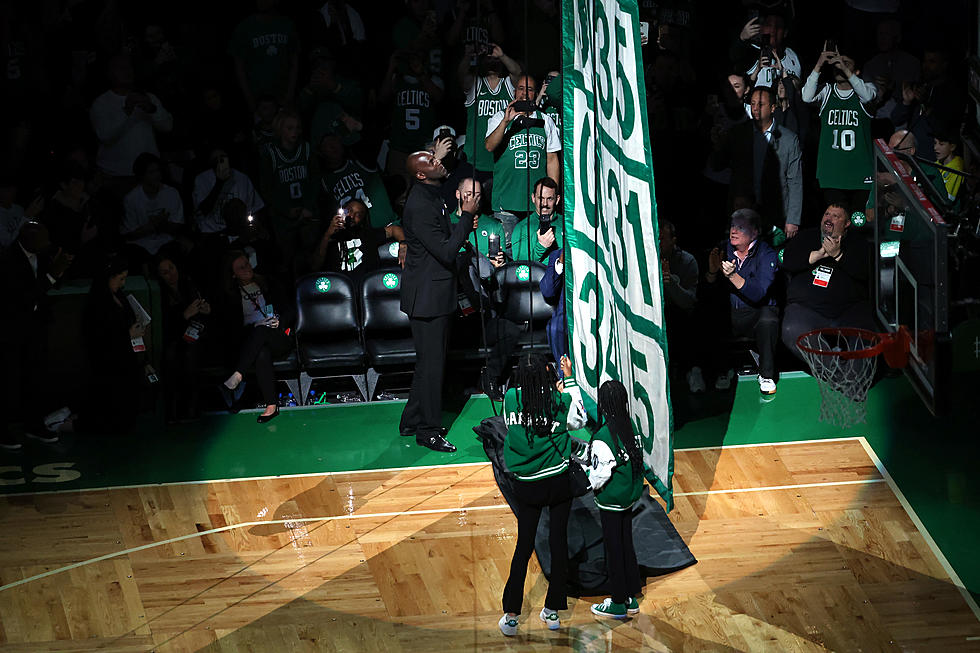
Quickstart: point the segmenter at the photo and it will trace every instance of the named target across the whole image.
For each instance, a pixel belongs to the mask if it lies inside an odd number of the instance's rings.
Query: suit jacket
[[[406,201],[402,221],[408,250],[402,279],[401,296],[401,310],[412,318],[427,318],[453,314],[457,304],[456,256],[472,227],[473,215],[464,211],[455,227],[450,227],[449,212],[442,198],[439,185],[417,183],[413,187]]]
[[[6,315],[0,330],[7,328],[22,330],[28,324],[45,320],[47,316],[47,293],[53,285],[47,275],[48,263],[44,255],[37,255],[38,266],[36,277],[27,256],[16,241],[0,255],[0,291],[4,298]]]
[[[712,166],[720,170],[730,165],[732,172],[730,187],[730,204],[736,196],[749,197],[755,201],[763,218],[767,223],[780,226],[786,223],[799,225],[800,221],[803,189],[800,146],[796,134],[784,127],[774,124],[772,141],[767,148],[763,165],[760,196],[756,196],[754,185],[755,164],[753,139],[756,128],[753,121],[734,125],[721,149],[713,155]]]

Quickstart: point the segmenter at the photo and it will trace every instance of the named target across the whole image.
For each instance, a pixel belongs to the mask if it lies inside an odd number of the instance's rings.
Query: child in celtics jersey
[[[520,65],[505,54],[499,46],[491,43],[487,45],[489,51],[478,58],[475,72],[468,69],[474,52],[474,44],[467,44],[467,55],[461,61],[459,76],[461,86],[466,92],[465,106],[467,110],[466,119],[466,133],[464,152],[476,171],[481,172],[492,172],[494,165],[493,155],[482,144],[487,131],[488,120],[497,113],[505,110],[515,97],[515,83],[520,73]]]
[[[632,508],[642,493],[644,473],[641,449],[631,421],[626,387],[619,381],[607,380],[600,387],[598,393],[598,412],[602,426],[593,436],[588,448],[587,471],[600,515],[608,574],[613,594],[601,603],[592,605],[591,611],[599,616],[621,619],[640,611],[636,597],[643,587],[632,538]]]
[[[871,129],[872,117],[866,106],[876,98],[877,90],[873,84],[863,81],[853,59],[827,47],[823,50],[801,91],[802,101],[809,103],[819,103],[820,128],[816,176],[827,202],[839,202],[852,210],[866,206],[874,171]],[[820,77],[826,63],[832,68],[833,81],[820,86]]]

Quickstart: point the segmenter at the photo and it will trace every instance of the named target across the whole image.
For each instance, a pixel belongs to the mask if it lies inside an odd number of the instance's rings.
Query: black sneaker
[[[9,434],[6,434],[0,437],[0,448],[10,451],[18,451],[22,449],[23,445]]]

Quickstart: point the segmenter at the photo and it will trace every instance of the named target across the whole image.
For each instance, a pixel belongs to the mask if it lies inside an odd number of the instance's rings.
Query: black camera
[[[519,112],[530,113],[536,111],[537,107],[533,101],[527,100],[518,100],[513,103],[514,110]]]
[[[760,34],[760,59],[769,59],[770,65],[772,61],[771,34]]]

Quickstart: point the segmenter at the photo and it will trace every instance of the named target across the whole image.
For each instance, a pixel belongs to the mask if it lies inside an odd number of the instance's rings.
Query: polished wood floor
[[[459,650],[692,651],[980,651],[980,622],[858,438],[836,441],[676,452],[676,509],[669,516],[700,562],[693,567],[648,582],[639,615],[625,622],[599,621],[589,613],[590,597],[572,601],[559,632],[549,632],[537,619],[546,585],[536,565],[529,574],[525,615],[517,638],[504,638],[497,629],[501,594],[516,536],[516,522],[499,495],[488,465],[481,465],[0,497],[0,651],[455,651]]]

